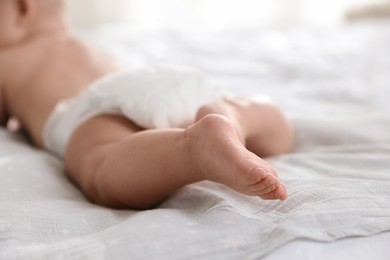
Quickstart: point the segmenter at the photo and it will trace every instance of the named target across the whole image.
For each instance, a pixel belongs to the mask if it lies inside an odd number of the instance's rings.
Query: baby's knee
[[[226,109],[223,104],[219,101],[216,101],[211,103],[205,104],[199,107],[196,114],[196,121],[198,121],[205,117],[207,115],[211,114],[215,114],[226,115]]]

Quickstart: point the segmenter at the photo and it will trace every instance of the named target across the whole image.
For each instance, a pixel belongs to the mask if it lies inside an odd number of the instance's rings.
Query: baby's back
[[[6,64],[6,67],[0,67],[0,76],[2,80],[1,84],[3,96],[1,102],[5,103],[8,116],[13,116],[19,119],[24,127],[31,136],[32,140],[37,146],[42,147],[42,141],[41,134],[46,120],[58,101],[77,95],[81,90],[85,88],[93,81],[111,72],[120,69],[114,59],[98,50],[87,45],[69,35],[44,35],[36,36],[5,51],[0,51],[0,57],[3,65]]]

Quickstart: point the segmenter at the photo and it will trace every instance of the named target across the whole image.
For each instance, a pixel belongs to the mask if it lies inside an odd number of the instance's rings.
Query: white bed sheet
[[[295,125],[297,145],[294,153],[267,159],[277,167],[290,192],[287,202],[263,201],[238,194],[220,185],[208,182],[198,183],[184,188],[165,202],[157,209],[148,211],[112,210],[89,203],[64,175],[61,162],[47,153],[32,148],[23,137],[0,130],[0,259],[238,259],[320,259],[386,259],[390,252],[390,151],[390,114],[388,106],[390,99],[390,30],[387,22],[349,27],[330,32],[308,31],[282,32],[246,31],[200,36],[167,33],[155,35],[139,34],[123,35],[123,31],[104,31],[86,37],[100,42],[131,65],[165,62],[197,66],[219,84],[238,94],[266,93],[272,96],[287,113]]]

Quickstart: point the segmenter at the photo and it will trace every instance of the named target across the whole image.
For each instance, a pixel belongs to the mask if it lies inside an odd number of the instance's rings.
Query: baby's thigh
[[[71,177],[77,181],[80,175],[88,168],[98,166],[103,159],[107,148],[113,144],[118,142],[143,129],[136,125],[125,117],[113,115],[101,115],[92,118],[80,125],[73,133],[67,146],[64,159],[66,171]],[[94,172],[90,168],[87,172]]]

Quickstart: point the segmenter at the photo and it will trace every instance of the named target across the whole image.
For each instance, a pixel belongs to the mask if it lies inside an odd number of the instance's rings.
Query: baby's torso
[[[56,104],[61,100],[75,96],[92,82],[101,77],[107,74],[120,69],[117,63],[109,56],[84,44],[73,38],[62,36],[58,36],[49,38],[32,39],[27,43],[1,54],[2,63],[7,65],[0,70],[2,81],[2,100],[5,104],[6,116],[13,116],[19,119],[25,129],[30,135],[33,141],[37,146],[42,147],[42,139],[41,134],[46,120]]]

